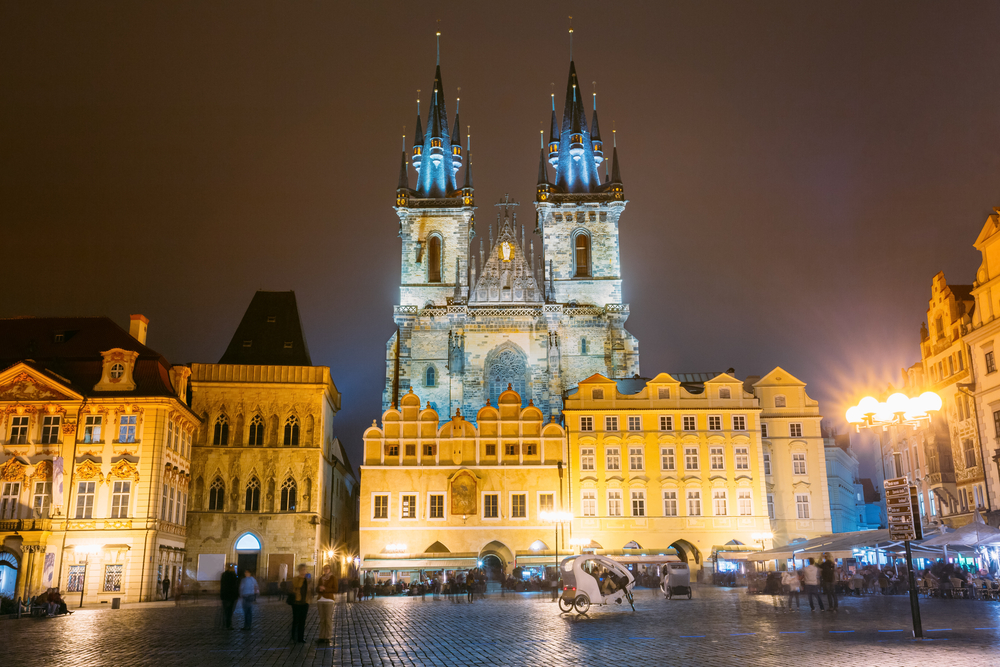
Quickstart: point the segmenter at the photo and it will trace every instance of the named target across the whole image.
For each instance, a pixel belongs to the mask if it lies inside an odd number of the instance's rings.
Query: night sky
[[[425,3],[245,2],[0,3],[0,315],[108,315],[127,328],[130,312],[150,317],[149,344],[175,363],[218,361],[256,289],[295,290],[314,364],[329,365],[344,399],[336,430],[357,464],[362,429],[379,416],[385,351],[398,291],[400,249],[393,206],[403,125],[412,142],[417,88],[428,98],[433,78],[436,30],[442,30],[442,76],[451,118],[460,85],[462,125],[470,124],[480,239],[504,192],[521,201],[521,220],[532,230],[539,128],[549,126],[549,92],[564,93],[569,61],[568,15],[573,14],[576,65],[588,95],[595,79],[605,146],[616,126],[627,205],[620,227],[625,299],[632,306],[627,328],[640,339],[642,375],[735,369],[740,378],[781,366],[806,382],[824,413],[840,420],[849,402],[898,378],[900,368],[919,360],[919,331],[936,271],[956,283],[971,283],[979,261],[972,244],[992,207],[1000,204],[1000,2],[617,3],[555,2]]]

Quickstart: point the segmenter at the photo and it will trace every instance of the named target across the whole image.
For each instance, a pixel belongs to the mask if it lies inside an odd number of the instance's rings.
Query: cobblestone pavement
[[[220,609],[209,605],[79,611],[69,618],[1,620],[3,663],[14,665],[238,665],[255,666],[288,665],[617,665],[648,664],[732,665],[736,661],[751,665],[931,665],[935,666],[1000,665],[1000,604],[960,600],[920,600],[927,640],[912,641],[908,599],[904,596],[842,599],[839,613],[811,612],[803,596],[802,611],[773,607],[771,597],[748,596],[744,590],[696,586],[694,600],[665,600],[656,592],[641,588],[636,594],[636,609],[594,607],[587,616],[561,615],[548,597],[535,594],[492,594],[484,600],[391,597],[337,605],[335,648],[289,643],[290,609],[279,601],[257,604],[252,633],[219,629]],[[315,606],[310,607],[306,635],[310,643],[317,635]],[[237,610],[233,625],[240,626],[242,612]]]

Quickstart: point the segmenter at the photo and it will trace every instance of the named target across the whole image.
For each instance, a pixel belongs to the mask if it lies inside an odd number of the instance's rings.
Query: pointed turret
[[[592,142],[595,166],[599,167],[604,160],[603,151],[603,144],[600,135],[597,110],[596,105],[596,91],[593,95],[593,114],[591,126],[591,142]]]
[[[422,161],[424,138],[420,114],[420,102],[418,97],[417,103],[418,109],[416,124],[416,131],[414,137],[414,142],[412,151],[413,155],[412,160],[414,168],[419,174]]]
[[[460,100],[456,101],[456,112],[454,125],[451,139],[452,163],[453,175],[457,176],[457,172],[461,168],[462,162],[462,150],[460,138],[460,125],[459,108]]]
[[[540,159],[539,164],[537,185],[543,185],[548,183],[546,167],[546,158],[544,147],[540,152]]]
[[[559,160],[559,150],[560,132],[557,120],[554,99],[554,93],[551,96],[551,125],[548,149],[549,154],[548,159],[550,163],[553,167],[557,167]]]
[[[397,190],[405,190],[409,189],[406,155],[406,151],[403,149],[401,156],[401,162],[398,185],[397,186]]]
[[[556,167],[555,185],[558,191],[568,193],[595,193],[600,186],[594,152],[594,145],[587,124],[585,108],[582,102],[574,61],[571,61],[567,85],[566,97],[558,148],[558,160],[553,163]]]
[[[426,129],[423,136],[423,154],[416,189],[420,196],[426,198],[446,198],[456,190],[455,178],[459,167],[454,166],[455,158],[452,148],[452,139],[448,126],[440,64],[435,69],[435,76]]]
[[[617,154],[617,147],[613,148],[612,162],[611,183],[618,184],[622,183],[620,172],[619,158]]]

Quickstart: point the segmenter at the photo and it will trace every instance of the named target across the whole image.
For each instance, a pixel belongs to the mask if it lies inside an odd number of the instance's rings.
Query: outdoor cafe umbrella
[[[922,547],[955,545],[966,546],[976,546],[985,540],[1000,537],[1000,530],[987,525],[977,509],[974,514],[973,521],[949,533],[941,534],[925,540],[921,543]]]

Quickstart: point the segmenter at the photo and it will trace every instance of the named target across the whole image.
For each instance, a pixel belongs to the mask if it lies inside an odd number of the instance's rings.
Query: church
[[[612,152],[612,167],[602,183],[597,169],[605,160],[595,100],[590,120],[571,60],[562,117],[558,118],[553,97],[550,137],[539,158],[533,233],[541,238],[538,253],[517,216],[517,204],[505,197],[485,235],[476,243],[475,205],[470,145],[463,149],[458,111],[449,129],[439,55],[425,126],[418,107],[417,129],[409,163],[403,151],[396,197],[401,253],[400,302],[393,309],[397,330],[388,342],[383,411],[399,405],[402,397],[412,390],[440,414],[461,414],[473,422],[483,405],[497,405],[500,394],[510,388],[550,419],[560,417],[564,393],[595,373],[611,378],[634,377],[639,371],[637,339],[624,328],[630,309],[623,301],[618,231],[625,201],[616,147]],[[410,165],[416,173],[415,187],[410,188]]]

